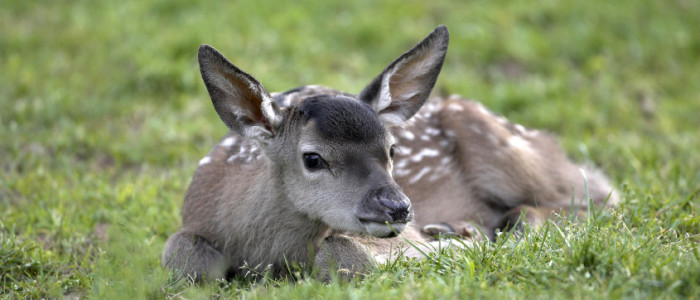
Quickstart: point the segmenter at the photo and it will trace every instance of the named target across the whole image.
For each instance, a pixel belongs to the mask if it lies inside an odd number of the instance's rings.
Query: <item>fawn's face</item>
[[[284,193],[295,207],[313,219],[320,220],[332,228],[339,230],[367,233],[377,237],[387,237],[400,233],[413,217],[413,211],[409,200],[392,178],[392,162],[394,139],[381,122],[376,112],[368,105],[352,98],[341,96],[321,95],[302,100],[297,106],[285,110],[285,131],[280,131],[278,141],[268,145],[268,156],[282,177]]]
[[[410,202],[392,178],[392,149],[394,141],[387,128],[401,125],[418,111],[428,98],[443,64],[449,39],[447,28],[440,26],[423,40],[390,64],[355,98],[336,95],[321,95],[310,97],[288,107],[280,107],[260,83],[251,76],[239,69],[214,49],[206,45],[201,45],[198,56],[202,77],[218,115],[229,128],[245,138],[257,140],[263,148],[273,171],[272,177],[257,183],[260,189],[277,189],[300,212],[315,220],[320,220],[334,229],[366,233],[379,237],[395,235],[387,221],[398,234],[413,217]]]

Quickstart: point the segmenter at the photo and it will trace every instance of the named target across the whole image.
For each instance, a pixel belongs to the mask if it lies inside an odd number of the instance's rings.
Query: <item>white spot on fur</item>
[[[407,130],[402,130],[400,133],[401,137],[407,140],[414,140],[415,138],[415,136],[411,131]]]
[[[507,119],[501,116],[496,116],[496,120],[502,125],[505,125],[509,123]]]
[[[199,166],[201,166],[207,164],[211,162],[211,157],[207,156],[206,156],[199,161]]]
[[[412,117],[403,124],[404,128],[409,128],[407,127],[415,126],[415,122],[416,118],[414,117]]]
[[[420,140],[426,141],[430,141],[430,136],[426,135],[422,135],[420,138]]]
[[[400,169],[398,168],[394,170],[394,174],[398,177],[404,177],[409,175],[413,172],[411,170],[407,169]]]
[[[443,176],[443,174],[434,173],[436,174],[432,174],[430,177],[429,176],[427,180],[432,183],[433,182],[437,181],[437,180],[442,178]]]
[[[455,111],[463,111],[463,107],[460,105],[456,103],[451,103],[446,107],[450,110]]]
[[[409,179],[409,184],[413,184],[417,182],[424,176],[431,171],[431,168],[429,167],[425,167],[421,169],[416,175]]]
[[[427,133],[429,135],[435,136],[440,134],[441,131],[438,129],[433,127],[429,127],[425,129],[425,133]]]
[[[404,168],[408,165],[409,161],[405,159],[404,159],[397,161],[394,166],[396,167],[394,168]]]
[[[449,156],[447,156],[443,157],[440,161],[440,164],[445,165],[449,164],[452,160],[453,159]]]
[[[423,110],[430,112],[434,112],[438,110],[439,109],[439,105],[437,101],[432,101],[428,100],[424,106]]]
[[[522,150],[527,151],[531,151],[530,142],[526,140],[519,136],[513,136],[508,139],[508,143],[511,147]]]
[[[441,140],[439,143],[439,145],[443,148],[447,148],[449,146],[450,142],[447,140]]]
[[[396,152],[400,155],[410,155],[412,152],[412,148],[405,147],[401,146],[399,146],[398,149],[400,151]]]
[[[421,161],[424,157],[434,157],[438,156],[440,152],[437,150],[428,148],[424,148],[418,153],[411,157],[411,161],[417,162]]]
[[[526,130],[524,126],[519,124],[516,124],[515,127],[517,131],[521,134],[525,134],[527,130]]]
[[[489,115],[490,117],[491,113],[481,104],[477,104],[477,107],[478,111],[485,115]]]
[[[534,137],[540,134],[541,133],[537,130],[528,130],[525,135],[528,137]]]
[[[235,142],[235,138],[233,137],[228,137],[222,141],[220,145],[224,147],[231,147]]]

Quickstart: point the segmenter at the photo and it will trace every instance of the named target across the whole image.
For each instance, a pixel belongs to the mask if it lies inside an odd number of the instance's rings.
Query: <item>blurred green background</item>
[[[617,186],[623,201],[614,216],[621,222],[606,225],[615,240],[636,242],[654,236],[665,239],[658,245],[647,241],[641,253],[610,255],[621,262],[604,271],[591,270],[595,281],[582,285],[564,280],[568,275],[585,282],[588,277],[567,260],[544,284],[517,278],[507,264],[497,268],[499,259],[477,262],[475,277],[459,286],[446,284],[459,295],[534,296],[586,295],[587,286],[603,295],[697,297],[700,284],[698,194],[700,174],[700,2],[691,0],[573,1],[246,1],[86,1],[4,1],[0,1],[0,276],[2,298],[104,296],[111,291],[156,298],[203,291],[199,288],[176,283],[158,264],[164,239],[178,228],[180,203],[198,161],[226,131],[212,108],[197,68],[196,53],[199,44],[212,44],[238,66],[259,79],[271,92],[317,83],[356,93],[390,62],[440,24],[448,25],[451,35],[450,49],[434,95],[460,94],[479,101],[513,121],[555,133],[571,158],[603,167]],[[380,280],[327,286],[315,283],[208,286],[203,294],[250,297],[324,295],[361,298],[375,292],[390,298],[423,297],[442,292],[423,287],[416,295],[410,290],[426,280],[432,288],[458,277],[450,272],[387,285]],[[623,255],[638,255],[652,261],[662,248],[668,260],[646,271]],[[552,266],[534,263],[522,268],[533,275]],[[399,267],[372,276],[399,276]],[[553,258],[559,245],[551,241]],[[290,294],[276,294],[280,285]],[[562,287],[557,295],[551,285]]]

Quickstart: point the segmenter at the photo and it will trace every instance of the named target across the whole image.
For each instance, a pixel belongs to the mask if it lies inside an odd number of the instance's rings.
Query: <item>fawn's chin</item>
[[[388,238],[395,237],[403,231],[406,227],[406,223],[395,223],[388,225],[383,223],[371,222],[362,222],[362,226],[363,225],[367,234],[371,235],[378,238]]]

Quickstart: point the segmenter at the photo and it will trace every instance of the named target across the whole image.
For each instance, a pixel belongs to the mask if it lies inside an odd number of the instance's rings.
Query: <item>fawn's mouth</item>
[[[403,231],[406,227],[407,223],[405,222],[399,223],[401,222],[393,223],[389,224],[370,221],[366,221],[360,220],[360,222],[365,229],[366,233],[379,238],[386,238],[395,237]]]

